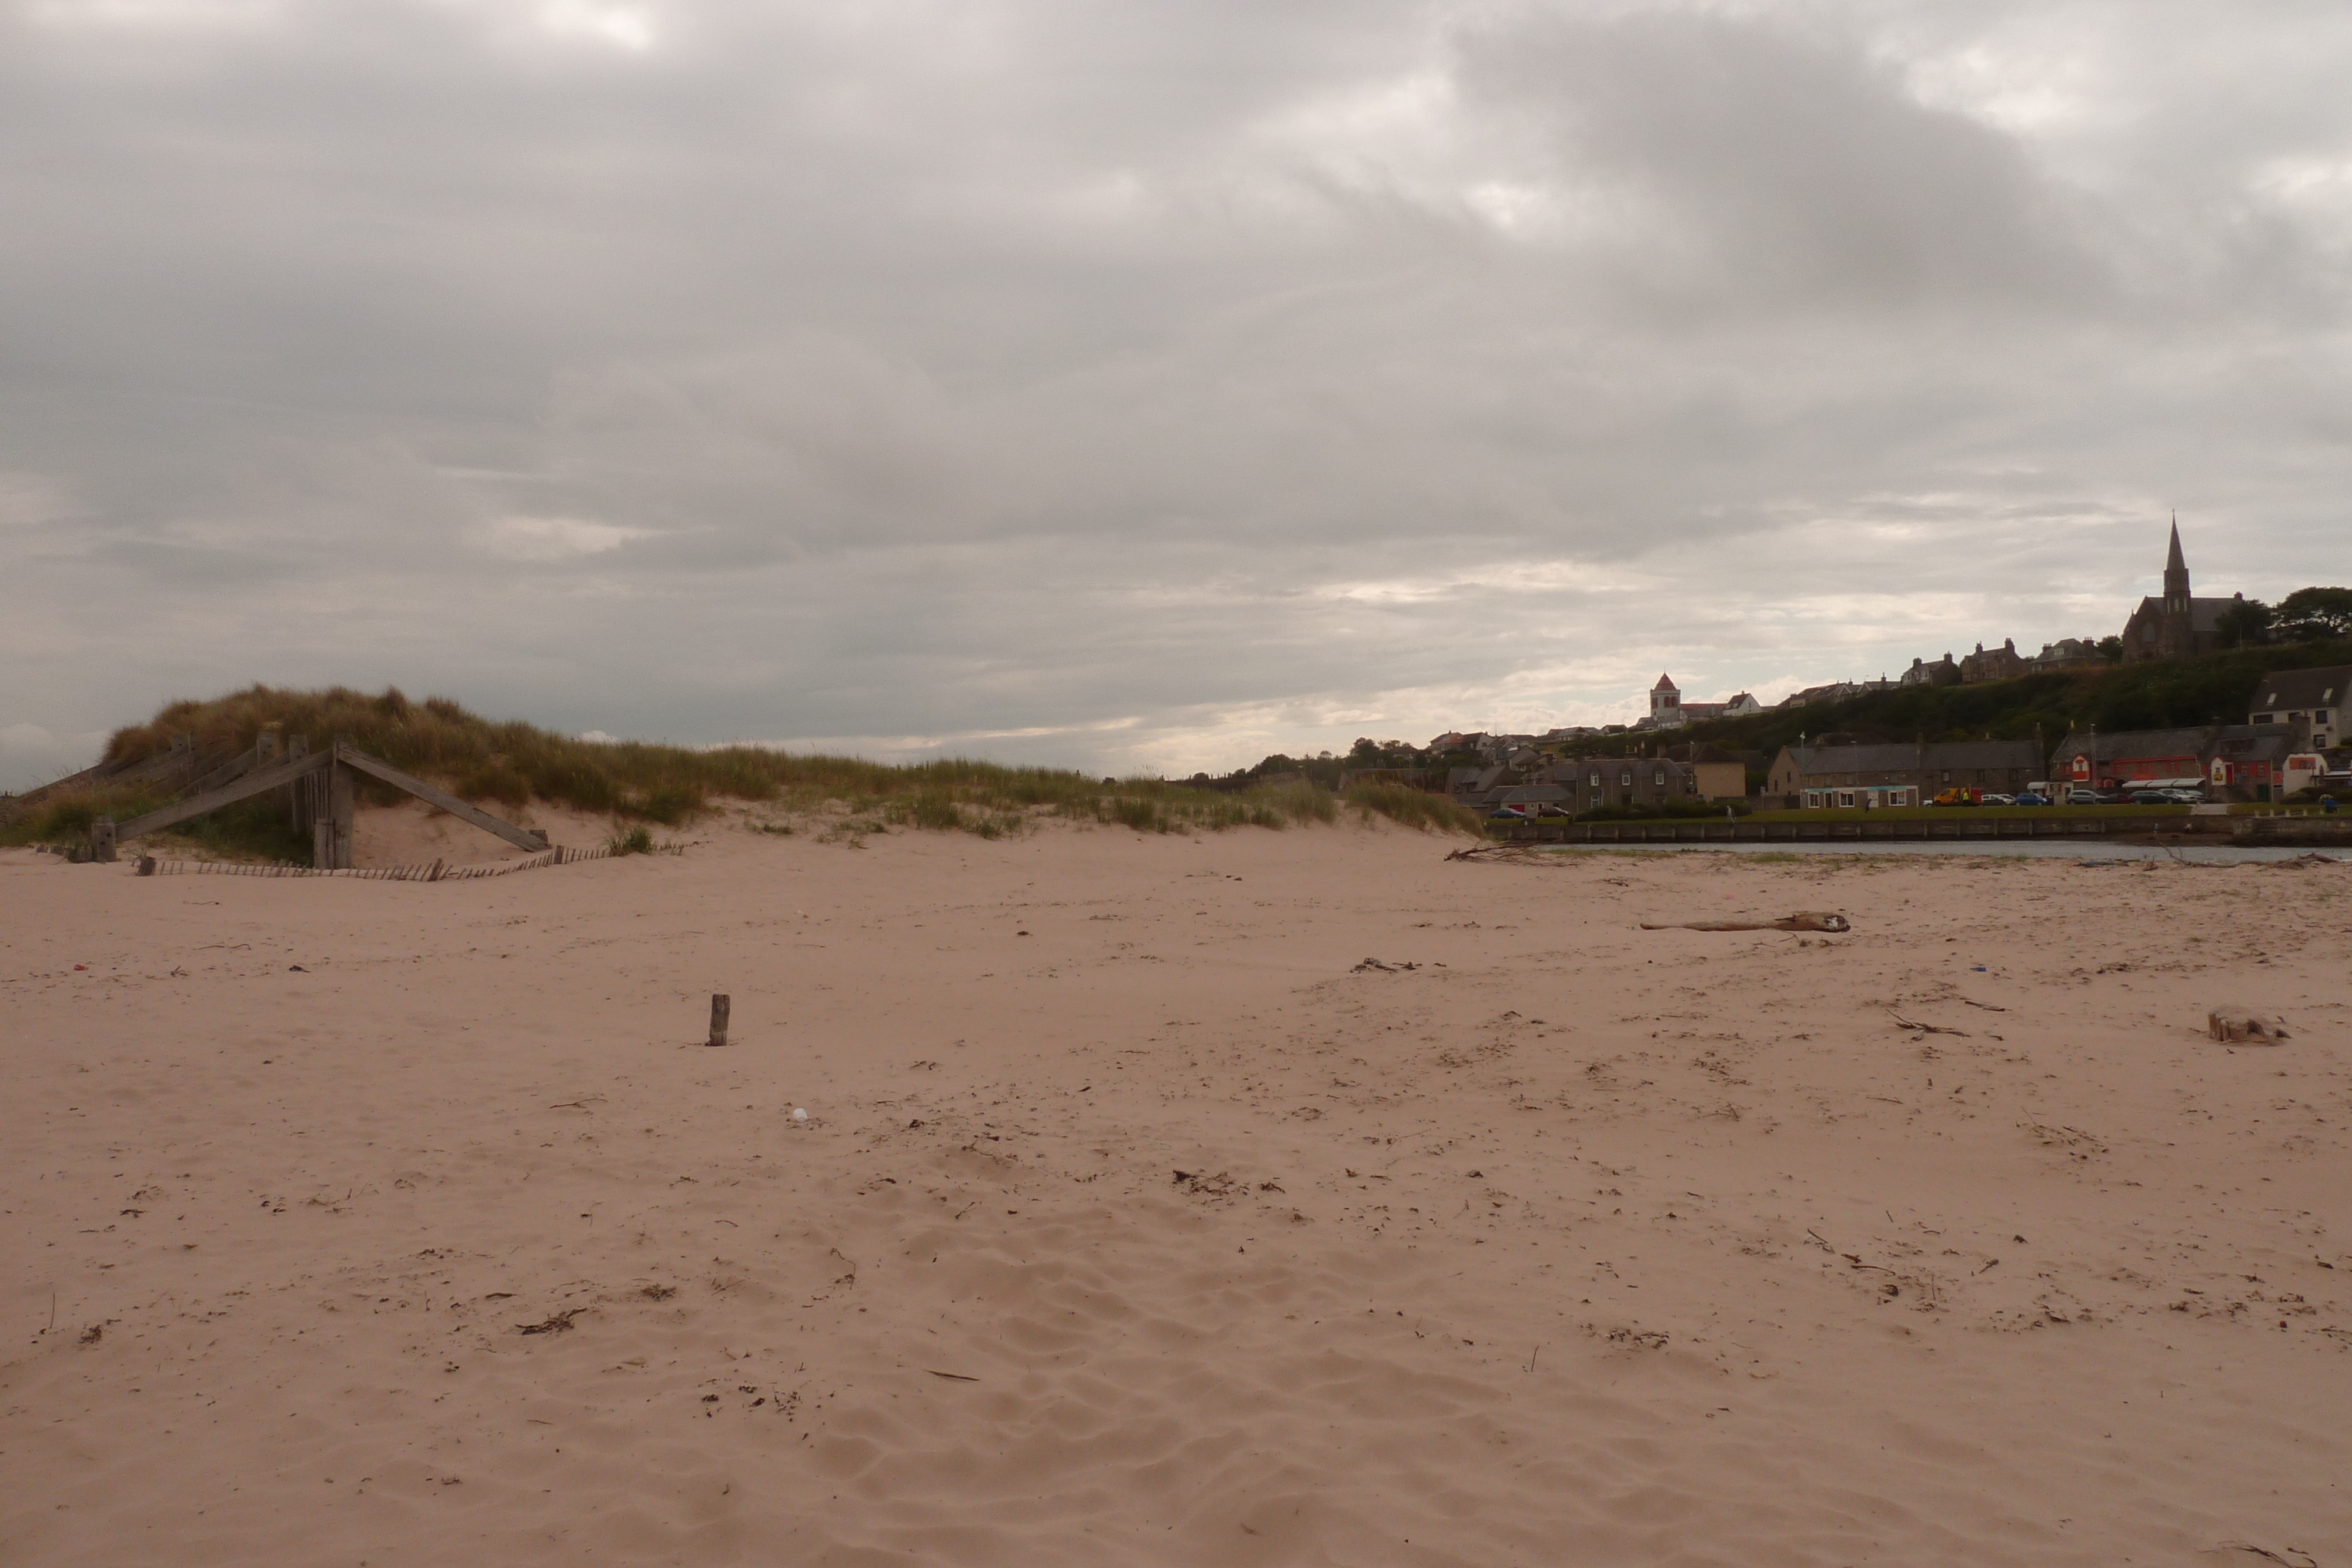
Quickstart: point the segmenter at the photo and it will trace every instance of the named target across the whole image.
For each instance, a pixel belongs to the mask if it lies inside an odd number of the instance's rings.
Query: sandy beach
[[[0,1563],[1353,1564],[2336,1563],[2352,1554],[2352,866],[2093,867],[2050,862],[1567,855],[1538,864],[1448,862],[1454,841],[1382,826],[1159,837],[1053,825],[1016,840],[899,831],[848,846],[716,822],[685,850],[451,883],[161,876],[0,852],[5,1354],[0,1361]],[[1639,930],[1640,923],[1769,916],[1842,911],[1850,936]],[[2221,1001],[2276,1009],[2293,1035],[2275,1048],[2214,1043],[2203,1019]],[[732,997],[731,1043],[702,1044],[710,993]],[[423,830],[378,822],[370,852],[394,856]]]

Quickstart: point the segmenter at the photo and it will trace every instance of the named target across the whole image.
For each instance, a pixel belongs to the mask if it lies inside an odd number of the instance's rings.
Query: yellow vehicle
[[[1942,791],[1931,799],[1930,805],[1939,807],[1975,806],[1981,803],[1979,790],[1967,787],[1952,787]]]

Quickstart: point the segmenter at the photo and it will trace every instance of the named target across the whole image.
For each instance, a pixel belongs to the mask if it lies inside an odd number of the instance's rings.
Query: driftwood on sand
[[[1684,929],[1715,932],[1759,930],[1844,933],[1852,930],[1849,922],[1840,914],[1823,912],[1800,912],[1769,921],[1700,921],[1679,923],[1642,923],[1641,930]]]
[[[2257,1012],[2239,1006],[2221,1006],[2209,1011],[2208,1027],[2210,1039],[2226,1042],[2274,1043],[2288,1037],[2283,1019],[2273,1014]]]

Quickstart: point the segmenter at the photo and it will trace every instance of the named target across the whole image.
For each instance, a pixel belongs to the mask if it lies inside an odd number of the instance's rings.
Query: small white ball
[[[803,1108],[795,1107],[792,1112],[792,1119],[797,1122],[806,1122],[809,1118],[809,1113]]]

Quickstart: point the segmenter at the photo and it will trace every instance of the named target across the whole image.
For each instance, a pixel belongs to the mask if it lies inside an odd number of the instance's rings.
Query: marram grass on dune
[[[1024,831],[1041,815],[1093,821],[1154,833],[1333,822],[1344,809],[1437,831],[1473,831],[1469,818],[1444,799],[1392,785],[1362,785],[1339,796],[1308,786],[1270,786],[1223,793],[1144,778],[1108,780],[1064,769],[1010,767],[957,758],[897,767],[844,756],[798,755],[744,745],[708,748],[572,737],[518,722],[491,722],[443,697],[412,701],[394,687],[374,696],[341,687],[304,692],[257,685],[219,698],[173,702],[147,723],[121,729],[108,742],[108,761],[132,761],[168,749],[177,735],[193,735],[197,751],[229,754],[250,747],[268,726],[324,744],[335,737],[476,801],[517,808],[536,800],[635,821],[678,826],[728,801],[761,804],[778,815],[848,815],[872,827],[908,827],[997,837]],[[164,802],[135,790],[97,789],[49,798],[0,829],[0,841],[26,842],[78,835],[101,812],[123,820]],[[220,849],[292,850],[292,844],[240,844],[268,828],[260,817],[229,823]],[[383,788],[362,781],[362,796],[374,800]]]

